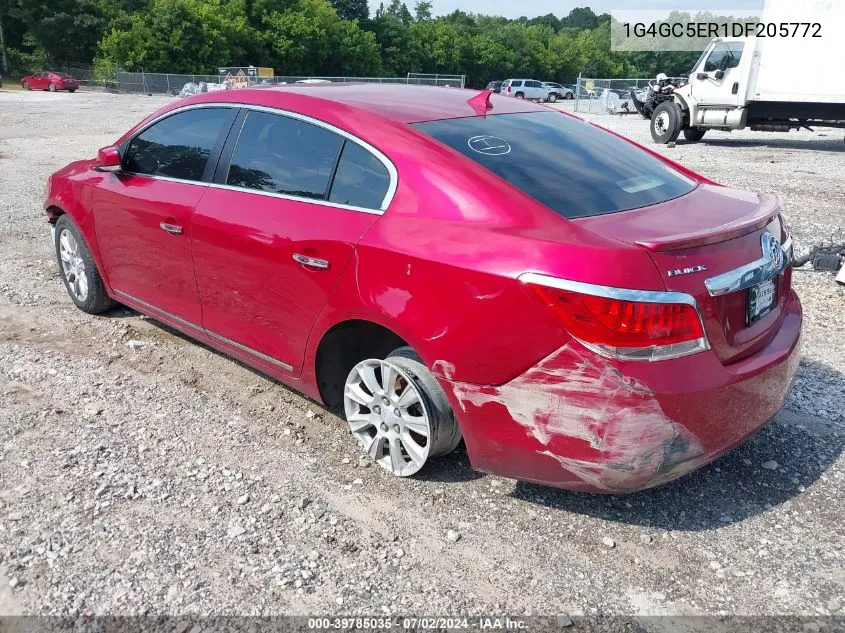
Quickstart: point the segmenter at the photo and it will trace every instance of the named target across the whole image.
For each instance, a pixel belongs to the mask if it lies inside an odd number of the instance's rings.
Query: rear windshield
[[[652,205],[684,195],[695,188],[695,183],[653,156],[623,140],[584,121],[555,112],[533,112],[474,117],[416,123],[415,127],[475,161],[564,217],[575,218],[617,212]]]

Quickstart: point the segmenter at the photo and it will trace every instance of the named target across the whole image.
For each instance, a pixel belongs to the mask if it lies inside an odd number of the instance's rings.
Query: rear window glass
[[[684,195],[695,188],[695,183],[653,156],[623,140],[584,121],[554,112],[535,112],[433,121],[415,124],[418,129],[465,155],[564,217],[573,218],[617,212],[651,205]]]
[[[342,153],[331,188],[329,201],[369,209],[379,209],[389,188],[390,182],[390,175],[386,167],[372,154],[355,143],[347,140],[343,148]]]

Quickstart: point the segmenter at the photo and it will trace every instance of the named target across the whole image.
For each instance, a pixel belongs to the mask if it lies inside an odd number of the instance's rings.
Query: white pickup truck
[[[845,74],[840,70],[845,56],[845,36],[837,30],[845,28],[845,2],[810,2],[816,14],[802,18],[802,22],[821,24],[821,37],[812,37],[816,27],[810,27],[808,37],[772,37],[716,38],[710,42],[691,72],[687,83],[674,90],[673,99],[657,105],[651,117],[651,135],[656,143],[671,143],[683,132],[685,139],[694,142],[700,140],[708,129],[731,130],[747,128],[781,133],[814,125],[825,127],[845,127]],[[763,20],[772,23],[788,22],[791,9],[782,1],[769,0],[763,14]]]

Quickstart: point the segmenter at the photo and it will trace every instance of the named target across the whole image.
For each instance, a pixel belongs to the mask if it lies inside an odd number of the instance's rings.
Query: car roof
[[[194,101],[230,101],[250,104],[250,95],[260,96],[260,104],[284,109],[290,106],[285,96],[293,94],[347,106],[405,123],[478,116],[479,112],[477,106],[469,105],[468,100],[481,94],[480,90],[400,84],[350,83],[329,83],[325,84],[291,84],[278,86],[270,85],[227,91],[216,91],[188,98]],[[491,108],[487,113],[494,114],[545,111],[545,107],[526,100],[517,100],[492,93],[490,97]]]

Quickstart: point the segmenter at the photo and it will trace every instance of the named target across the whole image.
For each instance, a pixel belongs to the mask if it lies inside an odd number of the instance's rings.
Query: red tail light
[[[545,306],[554,312],[567,332],[591,349],[606,356],[631,360],[658,360],[683,356],[709,349],[700,317],[693,298],[682,293],[627,290],[567,281],[534,274],[525,274],[521,278]]]
[[[510,93],[511,91],[511,87],[509,84],[507,87],[507,92]]]

